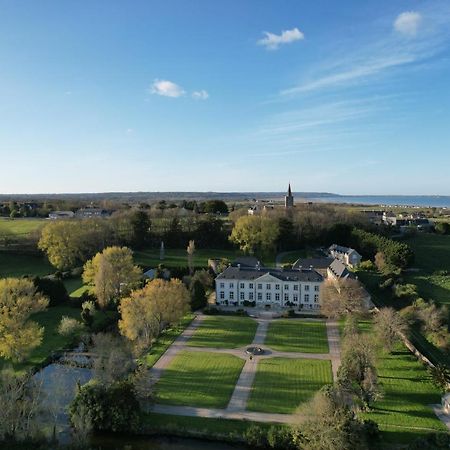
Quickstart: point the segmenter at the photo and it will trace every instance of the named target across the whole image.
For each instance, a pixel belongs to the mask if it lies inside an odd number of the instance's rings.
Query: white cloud
[[[409,12],[404,12],[399,15],[396,19],[394,23],[394,27],[396,31],[402,34],[409,36],[415,36],[417,33],[420,24],[422,20],[422,17],[420,13],[412,11],[407,11]]]
[[[153,94],[174,98],[177,98],[182,96],[186,93],[180,86],[175,83],[168,80],[163,80],[155,79],[149,91]]]
[[[205,90],[201,90],[199,91],[194,91],[192,94],[192,98],[196,99],[197,100],[205,100],[209,98],[209,95],[207,91]]]
[[[269,50],[275,50],[281,45],[291,43],[295,41],[304,39],[304,33],[297,28],[294,28],[290,30],[283,30],[280,35],[275,34],[268,32],[263,32],[266,36],[258,41],[257,44],[265,46]]]

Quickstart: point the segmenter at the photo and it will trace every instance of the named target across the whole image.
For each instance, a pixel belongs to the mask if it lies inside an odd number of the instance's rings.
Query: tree
[[[446,365],[442,364],[438,364],[429,368],[429,371],[434,385],[440,389],[444,394],[448,390],[450,383],[450,369]]]
[[[85,329],[83,323],[71,317],[63,316],[58,327],[58,333],[64,336],[68,337],[72,337],[72,338],[81,336]]]
[[[299,410],[299,423],[294,426],[293,440],[299,450],[340,450],[344,449],[361,450],[368,450],[371,437],[369,431],[372,424],[359,420],[355,413],[348,407],[342,394],[336,387],[329,386],[319,392]]]
[[[401,334],[407,333],[408,327],[402,316],[392,308],[381,308],[374,318],[374,329],[377,339],[387,352],[391,352],[398,341]]]
[[[134,362],[132,353],[128,345],[120,336],[116,336],[109,333],[99,333],[92,336],[92,344],[89,349],[93,354],[93,376],[96,381],[104,385],[111,385],[115,382],[123,380],[134,368]]]
[[[191,299],[191,307],[192,311],[205,307],[207,303],[207,300],[205,290],[202,284],[198,279],[191,283],[190,289]]]
[[[194,240],[190,240],[188,245],[187,248],[187,255],[189,271],[192,276],[194,269],[193,260],[193,256],[195,252],[195,242]]]
[[[66,288],[64,284],[61,280],[48,278],[35,277],[33,280],[34,285],[35,285],[38,292],[45,296],[49,299],[49,306],[51,307],[59,305],[70,299]]]
[[[142,248],[149,242],[151,221],[148,215],[144,210],[138,210],[133,213],[131,217],[132,237],[132,244],[133,248],[140,249]]]
[[[35,313],[42,311],[48,306],[48,299],[41,294],[36,292],[36,288],[31,280],[27,279],[21,279],[8,278],[4,279],[0,279],[0,356],[9,359],[17,361],[21,361],[35,348],[41,344],[44,331],[36,322],[29,320],[30,316]]]
[[[91,327],[94,321],[95,309],[95,303],[92,301],[87,300],[89,301],[84,301],[82,304],[82,310],[80,315],[83,323],[89,328]]]
[[[232,242],[238,245],[242,251],[253,254],[264,253],[272,251],[275,249],[275,244],[278,238],[279,232],[278,222],[271,218],[263,216],[242,216],[236,221],[229,239]]]
[[[435,224],[435,231],[440,234],[445,235],[446,235],[450,234],[450,223],[448,222],[439,222]]]
[[[203,269],[199,270],[197,270],[191,278],[191,284],[195,282],[195,281],[199,281],[203,286],[205,290],[205,291],[212,288],[213,286],[214,280],[212,276],[207,270]]]
[[[228,208],[225,202],[221,200],[208,200],[200,205],[200,210],[206,213],[213,214],[224,214],[228,213]]]
[[[355,313],[359,314],[364,313],[367,309],[365,305],[366,299],[368,295],[367,293],[359,281],[350,278],[348,279],[333,281],[329,280],[323,283],[320,296],[321,298],[321,310],[323,314],[331,318],[337,318],[345,315],[349,313]]]
[[[174,279],[167,281],[160,279],[155,279],[146,285],[144,288],[131,292],[130,296],[121,300],[119,310],[121,314],[121,318],[119,321],[119,327],[120,333],[126,337],[140,348],[147,348],[158,335],[164,327],[178,322],[188,311],[190,298],[188,290],[180,280]]]
[[[60,270],[68,270],[82,264],[96,253],[106,247],[112,241],[112,231],[108,222],[100,219],[90,219],[88,220],[73,220],[69,221],[65,220],[51,222],[44,226],[38,245],[39,249],[45,252],[51,264]]]
[[[92,286],[97,299],[98,303],[101,308],[106,308],[110,302],[117,302],[122,298],[130,293],[132,289],[136,287],[141,279],[142,275],[142,271],[139,267],[134,265],[133,258],[131,250],[126,247],[109,247],[84,264],[83,281]]]

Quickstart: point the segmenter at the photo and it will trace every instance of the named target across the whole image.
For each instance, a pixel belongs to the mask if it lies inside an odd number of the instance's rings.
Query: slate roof
[[[297,269],[301,267],[304,268],[308,268],[312,266],[313,268],[318,269],[326,269],[333,262],[334,258],[330,257],[320,257],[316,258],[301,258],[296,261],[292,266],[293,269]]]
[[[274,268],[262,268],[258,270],[254,268],[244,267],[234,267],[230,266],[223,272],[217,276],[217,279],[240,280],[255,280],[267,274],[268,274],[282,281],[323,282],[323,277],[317,271],[309,269],[287,269],[289,270]]]
[[[234,260],[231,264],[231,266],[236,267],[240,264],[242,268],[243,267],[248,267],[255,268],[259,263],[260,267],[264,267],[256,257],[246,256],[242,256],[244,257],[239,257]]]
[[[340,261],[336,259],[330,264],[329,268],[332,273],[338,278],[348,278],[346,277],[354,278],[354,276],[341,261]]]

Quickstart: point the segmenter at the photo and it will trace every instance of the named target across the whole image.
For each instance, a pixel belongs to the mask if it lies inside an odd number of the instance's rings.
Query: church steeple
[[[285,197],[285,207],[286,209],[291,208],[294,206],[294,198],[292,194],[290,182],[289,182],[287,195]]]

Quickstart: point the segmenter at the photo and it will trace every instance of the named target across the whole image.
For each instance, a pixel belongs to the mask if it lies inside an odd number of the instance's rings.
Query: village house
[[[351,248],[341,246],[334,244],[329,247],[329,254],[334,258],[340,261],[347,266],[352,268],[358,266],[361,262],[362,256],[355,250]]]

